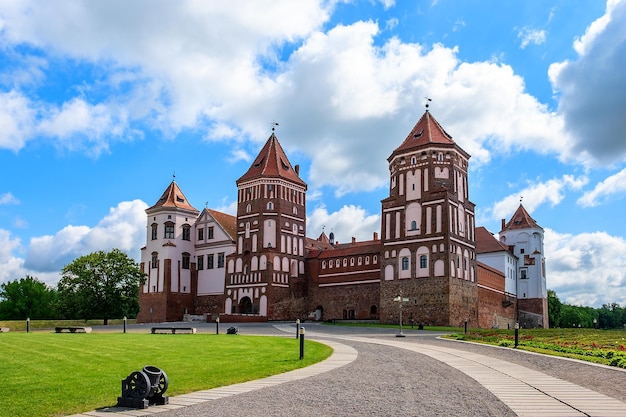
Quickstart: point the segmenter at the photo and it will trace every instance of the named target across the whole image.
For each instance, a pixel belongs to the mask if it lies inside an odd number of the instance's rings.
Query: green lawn
[[[617,367],[626,368],[626,332],[622,330],[610,330],[576,329],[520,329],[518,336],[518,349],[594,362]],[[449,336],[451,338],[508,347],[514,347],[514,330],[470,329],[467,334],[460,332],[454,333]]]
[[[306,339],[304,360],[299,360],[299,340],[292,338],[202,334],[188,335],[121,333],[60,334],[44,332],[11,332],[0,334],[0,374],[3,394],[0,409],[1,416],[55,416],[72,414],[115,405],[121,392],[121,381],[134,371],[139,371],[146,365],[157,366],[167,373],[170,386],[165,394],[171,396],[260,378],[307,366],[331,356],[332,348]]]

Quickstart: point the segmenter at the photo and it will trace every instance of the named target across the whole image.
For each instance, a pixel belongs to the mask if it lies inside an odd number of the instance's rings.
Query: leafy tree
[[[547,291],[548,302],[548,306],[549,326],[552,328],[557,327],[561,325],[561,316],[562,304],[558,297],[557,298],[556,292],[552,290]]]
[[[104,319],[104,325],[108,324],[108,318],[135,317],[139,310],[139,287],[144,281],[144,275],[140,270],[139,265],[119,249],[114,249],[109,252],[99,251],[78,258],[63,268],[62,277],[58,284],[59,300],[59,307],[62,314],[67,318],[82,319],[86,320],[100,318]]]
[[[19,320],[28,318],[39,319],[46,319],[55,318],[54,308],[57,297],[56,291],[37,279],[27,275],[26,277],[21,279],[7,282],[0,284],[0,319],[7,320]]]

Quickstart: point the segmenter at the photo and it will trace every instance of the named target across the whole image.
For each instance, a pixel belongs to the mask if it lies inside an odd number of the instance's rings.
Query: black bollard
[[[219,332],[219,324],[220,320],[218,316],[215,320],[216,324],[216,333],[218,336]]]
[[[125,315],[123,318],[123,333],[126,333],[127,319],[127,318]]]
[[[464,332],[466,335],[467,331],[467,319],[464,323]]]
[[[518,346],[519,327],[519,324],[517,323],[515,324],[514,335],[514,347],[517,348]]]
[[[304,357],[304,345],[305,333],[305,329],[306,328],[302,327],[300,329],[300,354],[299,358],[301,361]]]
[[[30,331],[30,318],[27,318],[26,321],[26,330],[28,334]]]
[[[299,337],[300,329],[300,321],[298,318],[296,321],[296,339],[300,338]]]

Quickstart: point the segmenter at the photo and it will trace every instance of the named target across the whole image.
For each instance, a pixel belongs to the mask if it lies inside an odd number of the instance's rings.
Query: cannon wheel
[[[161,371],[161,375],[159,379],[155,394],[163,394],[167,389],[169,384],[167,375],[166,374],[162,369]]]
[[[149,377],[143,372],[139,371],[135,371],[130,374],[127,379],[129,390],[130,396],[134,398],[140,398],[142,399],[147,397],[149,393],[151,387]]]

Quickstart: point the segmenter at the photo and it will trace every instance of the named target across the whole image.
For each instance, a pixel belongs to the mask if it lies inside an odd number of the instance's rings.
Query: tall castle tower
[[[507,224],[502,219],[502,229],[499,233],[500,241],[509,247],[518,259],[517,284],[518,318],[519,323],[525,327],[549,327],[545,265],[545,259],[543,243],[544,239],[544,231],[530,215],[521,203]]]
[[[181,320],[186,312],[193,313],[196,288],[195,261],[193,261],[195,250],[193,236],[194,225],[199,213],[188,201],[175,181],[172,181],[155,204],[146,210],[147,218],[147,244],[141,250],[141,269],[147,276],[146,282],[140,289],[140,300],[141,308],[137,320],[141,322],[157,322]]]
[[[271,319],[299,315],[304,308],[305,274],[306,204],[306,184],[299,176],[299,167],[292,167],[276,136],[272,134],[246,173],[236,181],[238,193],[236,253],[227,257],[225,314],[257,314]]]
[[[451,137],[432,116],[427,109],[401,145],[388,158],[390,174],[390,195],[382,201],[381,302],[381,322],[398,322],[400,306],[394,299],[399,296],[409,299],[402,307],[404,315],[403,320],[435,325],[460,325],[466,321],[471,325],[477,325],[477,300],[474,205],[468,198],[468,161],[470,156],[453,141]]]

